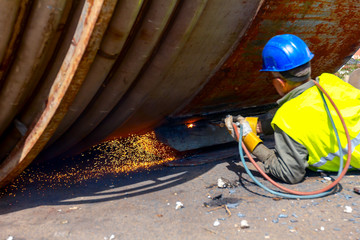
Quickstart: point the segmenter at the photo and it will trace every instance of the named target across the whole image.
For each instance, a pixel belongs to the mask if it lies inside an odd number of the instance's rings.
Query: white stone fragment
[[[352,213],[352,208],[349,206],[345,206],[344,212],[347,213]]]
[[[115,239],[115,235],[112,234],[109,239],[110,240],[111,240]]]
[[[6,240],[13,240],[14,239],[13,236],[9,236]]]
[[[222,178],[220,178],[217,180],[217,184],[219,188],[226,188],[227,184]]]
[[[183,203],[179,201],[177,201],[176,204],[175,209],[177,210],[184,207]]]
[[[248,220],[242,220],[240,224],[240,226],[242,229],[249,228],[250,227],[247,221]]]
[[[218,219],[216,219],[213,224],[213,226],[215,226],[216,227],[220,225],[220,223]]]

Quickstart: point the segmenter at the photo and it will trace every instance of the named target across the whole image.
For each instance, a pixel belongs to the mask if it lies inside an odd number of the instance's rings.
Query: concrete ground
[[[284,239],[360,239],[360,195],[352,191],[353,187],[360,184],[358,173],[350,173],[345,176],[337,193],[323,198],[306,200],[288,199],[278,199],[256,186],[246,173],[239,159],[236,147],[231,146],[223,150],[228,153],[227,158],[222,160],[216,153],[203,153],[202,157],[213,162],[198,166],[184,167],[180,166],[176,167],[162,166],[152,170],[120,175],[107,175],[97,179],[91,179],[69,186],[44,186],[40,188],[31,181],[20,188],[3,191],[0,200],[0,239],[16,240],[25,239],[95,239],[104,240],[135,239]],[[317,173],[310,173],[303,183],[288,187],[300,190],[314,190],[326,186],[330,182]],[[217,188],[217,182],[220,177],[226,178],[232,185],[227,188]],[[256,172],[252,171],[258,179],[268,187],[274,188]],[[176,210],[176,202],[181,202],[184,206]],[[247,221],[248,227],[240,225],[243,220]]]

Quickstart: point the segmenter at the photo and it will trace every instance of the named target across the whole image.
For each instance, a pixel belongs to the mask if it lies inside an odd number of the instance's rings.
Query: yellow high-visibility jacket
[[[320,92],[316,85],[305,91],[301,94],[285,103],[278,109],[272,121],[272,127],[277,126],[294,140],[306,147],[309,153],[308,163],[310,169],[315,170],[334,171],[338,171],[340,161],[339,154],[341,150],[344,155],[344,163],[347,155],[347,141],[344,129],[336,112],[329,101],[325,98],[339,135],[342,149],[339,149],[335,133],[330,120],[325,109],[324,103],[321,97]],[[324,73],[319,78],[319,83],[328,93],[339,109],[345,121],[350,135],[352,146],[352,152],[351,167],[360,169],[360,91],[344,81],[332,74]]]

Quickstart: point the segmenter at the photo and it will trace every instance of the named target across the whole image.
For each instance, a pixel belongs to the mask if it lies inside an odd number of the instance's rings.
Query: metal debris
[[[349,206],[345,206],[344,212],[347,213],[352,213],[352,208]]]
[[[219,188],[224,188],[231,187],[231,184],[229,180],[225,178],[222,177],[217,180],[217,184]]]
[[[222,205],[217,207],[216,207],[209,210],[208,212],[212,212],[212,211],[224,208],[226,212],[229,216],[231,216],[231,212],[227,206],[226,205]],[[209,207],[209,205],[205,203],[204,204],[205,207]]]
[[[238,213],[237,216],[240,217],[245,217],[247,215],[240,213]]]
[[[360,187],[354,187],[353,190],[355,193],[360,194]]]
[[[332,178],[330,177],[326,177],[328,176],[324,177],[323,176],[324,180],[331,181],[332,181]]]
[[[280,214],[279,213],[278,218],[288,218],[288,215],[284,214]]]
[[[229,217],[231,216],[231,212],[227,206],[226,204],[225,206],[224,206],[227,213],[228,213]]]
[[[250,227],[247,221],[248,220],[242,220],[240,224],[240,226],[242,229],[249,228]]]
[[[104,240],[114,240],[115,239],[115,235],[113,234],[108,238],[109,237],[104,237]]]
[[[283,199],[282,197],[273,197],[272,199],[275,201],[279,201]]]
[[[220,223],[218,219],[216,219],[213,224],[213,226],[215,226],[216,227],[220,225]]]
[[[175,209],[178,210],[179,209],[184,208],[184,206],[182,202],[178,201],[176,203]]]

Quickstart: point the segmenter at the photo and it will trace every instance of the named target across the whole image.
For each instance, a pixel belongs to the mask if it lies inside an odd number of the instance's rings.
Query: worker
[[[340,138],[343,149],[339,150],[336,136],[319,90],[311,78],[311,66],[310,61],[314,55],[303,40],[293,34],[276,35],[268,41],[263,50],[262,55],[263,66],[261,71],[269,73],[269,78],[278,93],[282,98],[277,101],[278,107],[274,113],[270,113],[263,118],[247,117],[249,118],[228,116],[225,120],[225,124],[231,135],[235,138],[232,122],[239,124],[243,127],[243,141],[249,151],[263,163],[265,172],[287,183],[297,183],[303,180],[306,173],[306,168],[317,171],[338,171],[340,162],[338,152],[343,151],[344,157],[347,153],[347,142],[344,129],[333,107],[328,103],[329,108]],[[330,95],[344,117],[352,141],[352,158],[350,168],[360,169],[360,91],[332,74],[324,73],[315,79]],[[259,137],[260,133],[274,133],[275,146],[274,150],[267,148]]]

